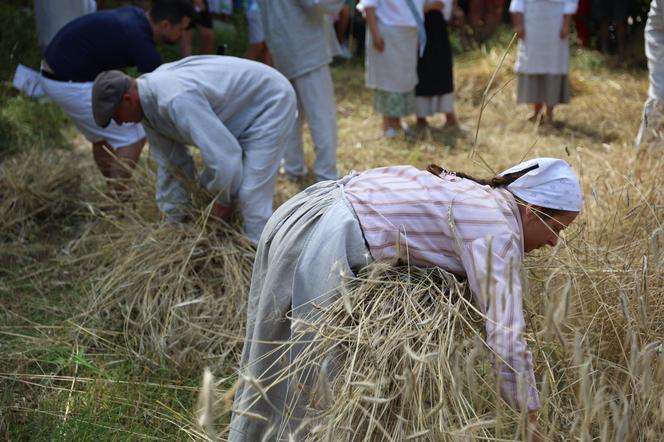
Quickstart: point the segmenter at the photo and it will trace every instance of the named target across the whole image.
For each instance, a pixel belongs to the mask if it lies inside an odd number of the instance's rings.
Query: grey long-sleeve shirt
[[[158,166],[157,189],[157,205],[173,221],[182,216],[182,209],[189,201],[189,194],[176,176],[178,172],[193,178],[195,168],[186,145],[195,145],[200,149],[205,167],[201,179],[207,190],[216,196],[219,203],[227,206],[239,195],[242,186],[249,182],[256,183],[256,189],[244,189],[244,194],[269,193],[264,185],[275,171],[266,165],[277,164],[283,153],[283,146],[277,142],[292,125],[295,118],[295,96],[290,82],[275,70],[263,64],[232,57],[198,56],[163,65],[154,71],[138,78],[138,90],[144,114],[143,124],[150,144],[150,148]],[[244,176],[245,160],[261,164],[253,174],[263,174],[267,177],[252,176],[250,180]],[[259,204],[271,206],[272,195],[266,195]]]
[[[337,14],[343,5],[345,0],[258,0],[260,8],[266,42],[273,56],[274,66],[290,80],[328,64],[332,61],[332,55],[325,26],[326,14]]]

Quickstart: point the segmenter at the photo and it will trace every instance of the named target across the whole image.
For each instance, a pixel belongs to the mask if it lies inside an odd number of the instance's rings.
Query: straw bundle
[[[304,336],[315,332],[316,338],[287,369],[293,372],[309,373],[309,379],[315,379],[307,420],[302,428],[307,428],[308,440],[441,440],[451,436],[469,436],[481,433],[485,423],[479,417],[491,407],[497,394],[493,391],[492,371],[487,358],[481,356],[485,351],[483,324],[469,299],[465,284],[458,282],[454,276],[440,269],[422,269],[373,264],[346,287],[342,287],[340,296],[328,306],[320,308],[314,318],[298,324],[297,329]]]
[[[97,280],[92,286],[86,316],[90,315],[84,327],[95,330],[91,333],[96,344],[104,345],[106,341],[119,342],[134,356],[188,370],[197,370],[210,363],[220,366],[234,365],[238,359],[245,322],[246,292],[249,286],[254,255],[253,246],[238,232],[229,226],[175,225],[139,225],[126,226],[122,236],[110,238],[106,248],[108,253],[118,253],[98,270]]]

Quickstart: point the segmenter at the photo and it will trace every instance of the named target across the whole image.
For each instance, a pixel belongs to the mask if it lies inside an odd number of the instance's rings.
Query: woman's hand
[[[382,37],[379,33],[376,33],[376,35],[372,35],[372,39],[374,48],[379,52],[383,52],[385,45],[384,39]]]
[[[537,414],[536,410],[528,412],[528,419],[527,436],[529,441],[534,442],[543,442],[545,441],[544,437],[539,430]]]
[[[368,27],[371,34],[373,45],[375,49],[379,52],[383,52],[385,45],[384,40],[378,30],[378,26],[375,11],[375,7],[369,7],[365,9],[365,14]]]
[[[209,216],[209,220],[213,222],[219,222],[221,221],[230,222],[232,213],[232,207],[223,206],[216,202],[215,201],[212,208]]]
[[[564,15],[563,17],[563,21],[560,32],[560,39],[564,39],[568,37],[570,33],[571,19],[572,15]]]

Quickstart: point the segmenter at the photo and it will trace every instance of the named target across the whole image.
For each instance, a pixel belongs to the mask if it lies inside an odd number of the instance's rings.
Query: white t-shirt
[[[394,26],[417,27],[417,23],[408,5],[407,0],[361,0],[356,8],[364,14],[365,8],[375,8],[377,19],[383,24],[390,26]],[[422,20],[423,20],[425,0],[412,0]]]

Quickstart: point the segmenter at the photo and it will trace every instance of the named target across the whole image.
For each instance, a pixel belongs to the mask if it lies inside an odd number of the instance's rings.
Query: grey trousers
[[[322,305],[331,300],[345,277],[351,277],[372,260],[364,239],[359,222],[350,204],[343,195],[343,185],[350,176],[337,181],[326,181],[313,185],[282,205],[269,220],[259,243],[253,272],[248,304],[247,332],[240,367],[240,384],[235,397],[228,441],[273,441],[288,440],[289,434],[297,440],[306,434],[306,428],[300,428],[308,400],[308,385],[312,381],[303,377],[303,372],[291,373],[288,368],[307,343],[291,338],[297,336],[296,323],[298,319],[309,318],[318,311],[312,309],[313,304]]]
[[[298,178],[306,175],[306,168],[304,158],[304,146],[302,136],[303,121],[305,117],[309,126],[315,149],[314,175],[317,181],[338,179],[338,174],[336,166],[336,155],[338,139],[334,90],[329,67],[326,65],[291,80],[297,96],[298,108],[298,121],[287,142],[284,168],[287,175],[292,178]]]

